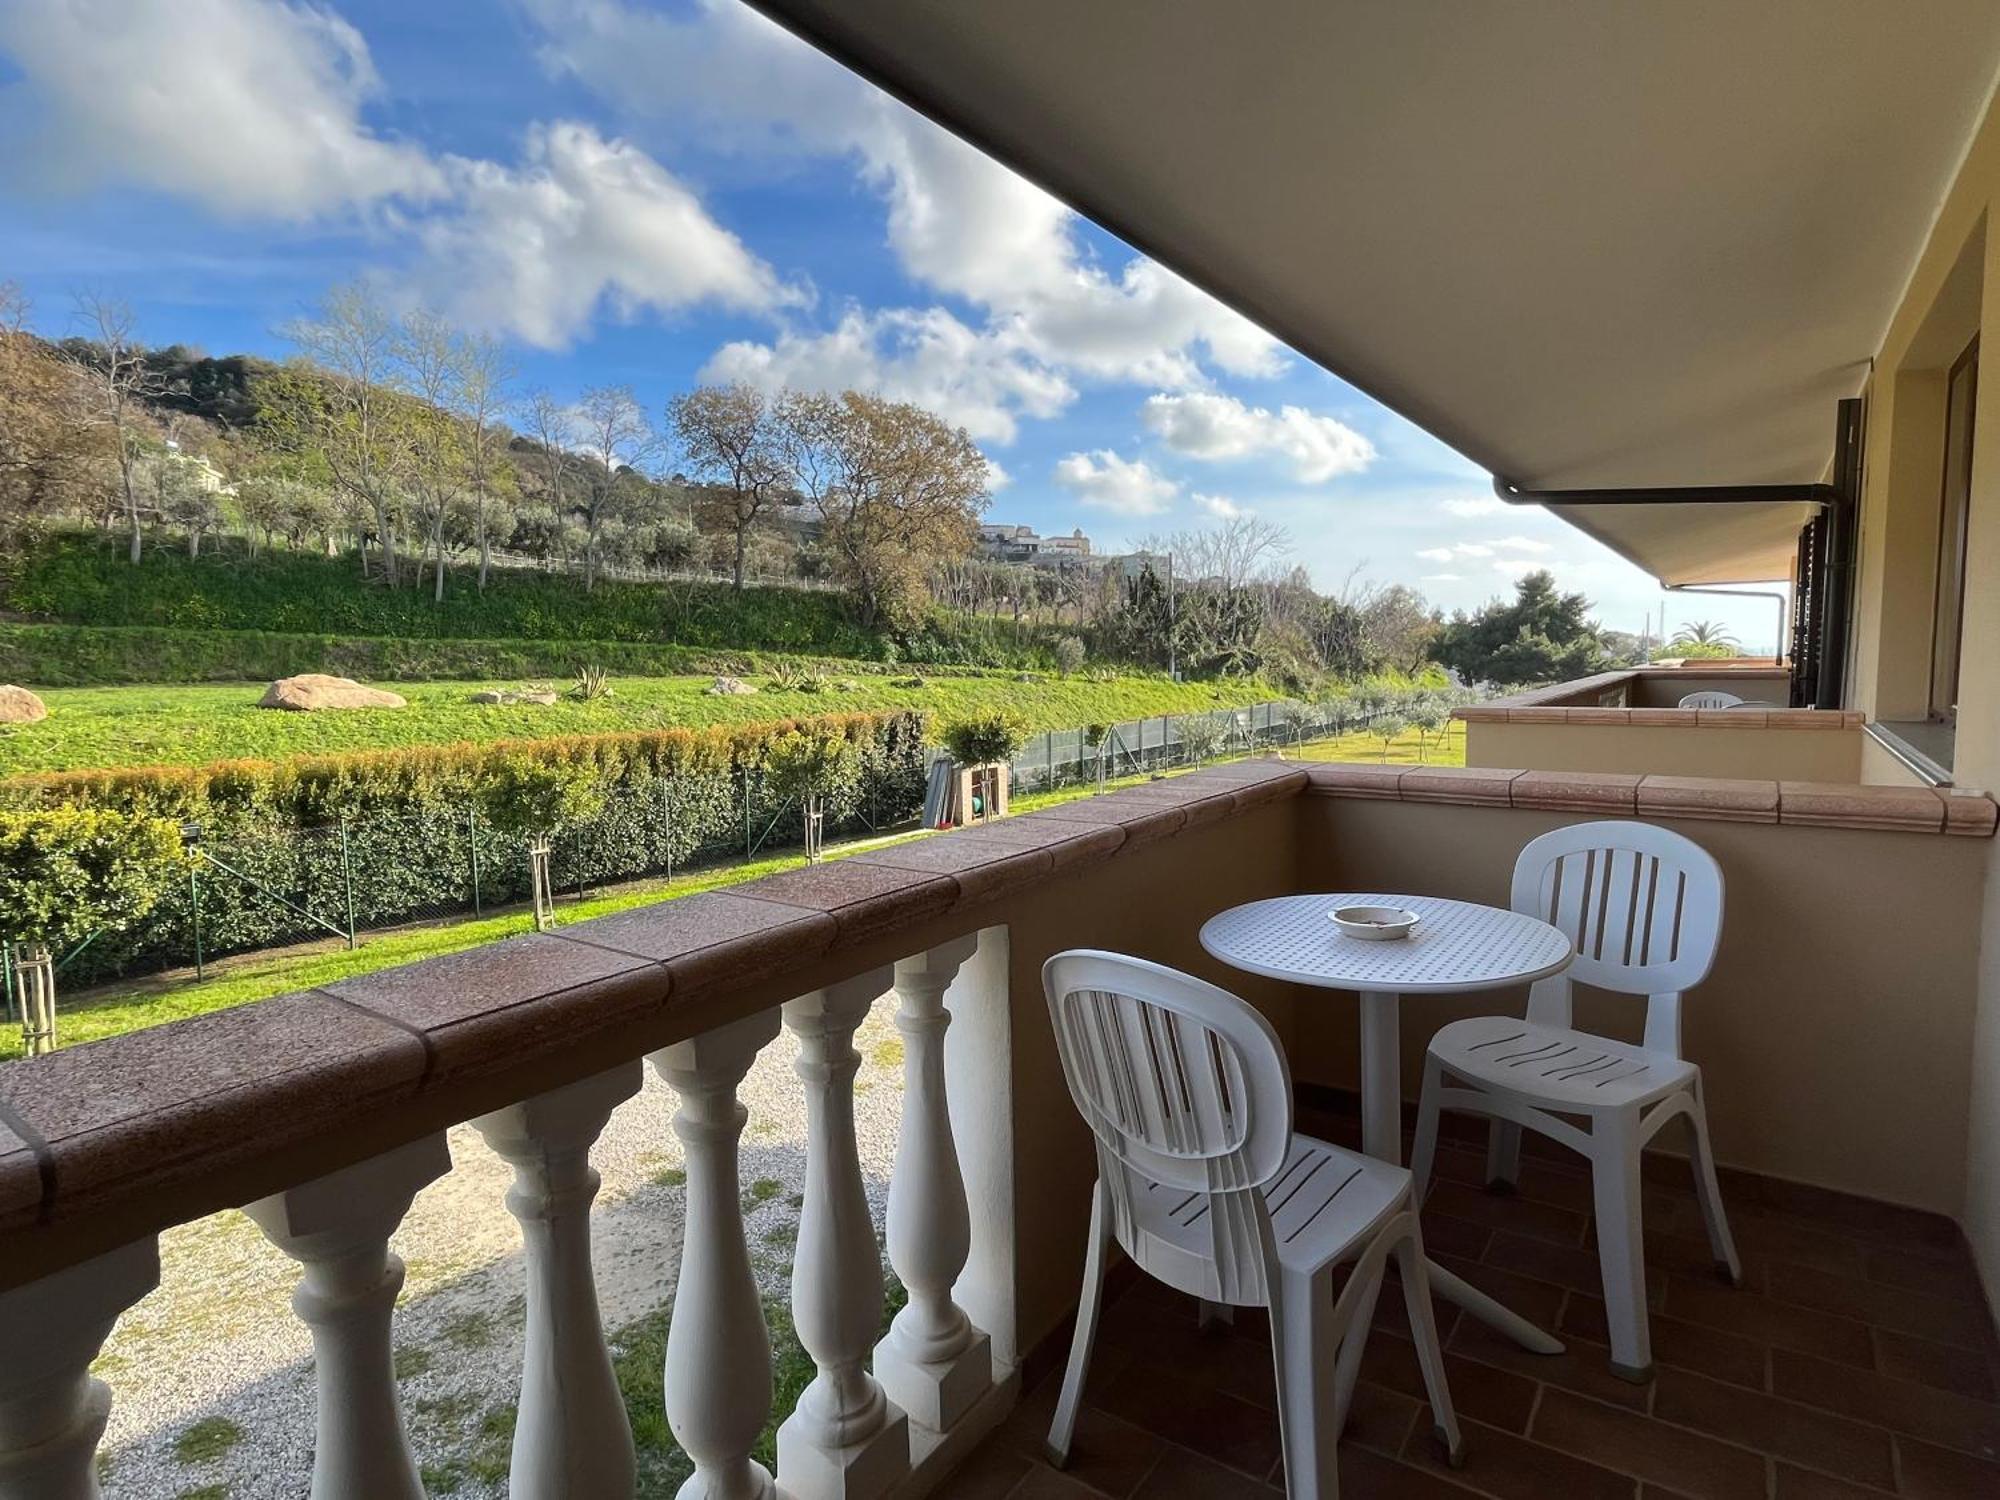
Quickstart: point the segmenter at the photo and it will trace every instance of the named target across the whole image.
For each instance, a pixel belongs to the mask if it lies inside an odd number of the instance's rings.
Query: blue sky
[[[0,12],[0,275],[26,287],[44,331],[61,332],[76,289],[108,292],[133,304],[147,341],[282,356],[280,329],[335,282],[367,277],[395,303],[423,303],[508,340],[527,390],[629,382],[656,415],[671,394],[703,379],[871,389],[929,405],[968,428],[997,468],[990,519],[1087,532],[1105,548],[1247,511],[1288,529],[1294,556],[1329,591],[1353,577],[1412,584],[1448,609],[1482,603],[1532,565],[1591,595],[1605,624],[1631,630],[1666,597],[1637,570],[1538,510],[1499,506],[1483,471],[731,0],[349,0],[323,5],[296,0],[8,0]],[[1667,600],[1667,619],[1726,618],[1750,648],[1771,644],[1772,606],[1705,598]]]

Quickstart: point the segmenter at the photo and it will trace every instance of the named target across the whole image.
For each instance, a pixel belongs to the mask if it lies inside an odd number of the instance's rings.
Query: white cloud
[[[1313,484],[1366,469],[1377,455],[1367,438],[1335,419],[1287,404],[1277,412],[1249,405],[1231,396],[1206,392],[1152,395],[1142,406],[1141,415],[1146,426],[1178,453],[1210,462],[1274,454],[1287,460],[1296,479]]]
[[[1223,520],[1237,519],[1253,513],[1249,508],[1228,497],[1195,492],[1191,497],[1197,506],[1210,515]]]
[[[235,0],[10,0],[0,8],[0,47],[24,74],[19,101],[40,139],[13,153],[16,169],[36,173],[48,187],[123,182],[193,200],[223,215],[299,221],[388,199],[429,200],[444,190],[441,171],[423,150],[373,132],[359,116],[381,89],[364,39],[345,19],[317,5]]]
[[[1517,578],[1542,568],[1546,565],[1539,560],[1524,558],[1503,558],[1493,560],[1489,566],[1494,572],[1510,577]]]
[[[1422,575],[1419,581],[1424,582],[1455,582],[1462,581],[1464,575],[1448,572],[1437,573]]]
[[[644,309],[668,311],[703,303],[761,312],[801,299],[737,238],[710,218],[694,195],[648,155],[624,141],[606,139],[586,124],[560,122],[529,127],[519,167],[455,160],[457,211],[425,219],[416,228],[427,258],[420,275],[434,302],[470,325],[508,332],[542,348],[565,345],[589,326],[601,306],[628,320]]]
[[[1504,552],[1543,554],[1553,550],[1549,543],[1522,536],[1510,536],[1489,541],[1457,543],[1447,546],[1423,549],[1416,552],[1416,556],[1427,561],[1446,563],[1467,559],[1487,559]],[[1517,564],[1536,566],[1525,559],[1516,558],[1497,561],[1495,566],[1504,571]]]
[[[0,48],[23,72],[17,101],[47,135],[39,161],[52,186],[114,181],[172,194],[229,217],[303,223],[359,219],[390,244],[415,245],[410,289],[470,325],[505,333],[545,347],[568,343],[605,308],[621,318],[704,303],[767,313],[802,298],[705,211],[693,193],[642,150],[571,121],[529,125],[515,164],[431,153],[373,130],[362,116],[382,90],[362,34],[328,8],[279,0],[18,0],[0,7]]]
[[[1488,495],[1444,500],[1441,507],[1446,513],[1456,518],[1467,519],[1483,517],[1500,513],[1509,509],[1508,505],[1496,496]]]
[[[1181,489],[1179,483],[1158,473],[1143,461],[1128,461],[1107,448],[1088,453],[1072,453],[1055,465],[1054,480],[1080,497],[1085,505],[1127,516],[1153,515],[1165,510]]]
[[[984,454],[987,473],[986,486],[989,493],[994,493],[1014,483],[1012,474],[991,457]]]
[[[1049,417],[1059,414],[1076,395],[1069,381],[1024,353],[1003,335],[972,329],[940,307],[926,310],[890,310],[872,313],[850,308],[833,330],[820,334],[786,331],[770,342],[737,341],[720,348],[700,372],[702,380],[746,382],[763,389],[864,390],[927,406],[982,441],[1005,443],[1015,438],[1019,416]]]
[[[846,157],[886,204],[888,243],[912,279],[977,306],[985,322],[982,335],[1004,345],[1009,359],[1039,361],[1051,378],[1141,382],[1176,390],[1205,384],[1204,364],[1240,376],[1275,376],[1288,361],[1276,340],[1173,273],[1139,256],[1112,270],[1095,263],[1079,236],[1077,216],[1049,195],[846,71],[737,0],[699,0],[679,16],[637,9],[618,0],[528,0],[529,13],[544,29],[543,59],[638,117],[666,117],[699,130],[705,145],[766,157],[788,154]],[[928,400],[916,372],[892,373],[883,362],[882,377]],[[815,335],[794,329],[793,344]]]

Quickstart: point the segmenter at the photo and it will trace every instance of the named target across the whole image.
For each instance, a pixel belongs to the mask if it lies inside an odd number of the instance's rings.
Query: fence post
[[[13,943],[0,941],[0,987],[4,987],[4,1000],[7,1018],[10,1022],[17,1019],[13,958]]]
[[[481,903],[481,879],[477,838],[476,809],[468,804],[466,821],[472,902],[475,918],[479,919],[483,915]]]
[[[670,779],[662,777],[659,782],[665,833],[664,832],[665,877],[671,883],[673,872],[673,802]]]
[[[191,867],[189,873],[190,881],[191,913],[195,974],[198,981],[204,977],[204,969],[201,936],[201,912],[198,867]]]
[[[743,771],[743,815],[745,860],[749,860],[754,856],[752,824],[750,774],[747,766]]]
[[[348,946],[351,951],[357,948],[353,881],[349,843],[347,818],[343,815],[339,823],[340,843]]]

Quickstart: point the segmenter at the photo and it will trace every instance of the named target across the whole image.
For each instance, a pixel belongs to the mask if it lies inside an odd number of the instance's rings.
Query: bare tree
[[[163,385],[147,365],[144,346],[137,341],[135,317],[126,303],[97,294],[79,294],[76,300],[76,319],[86,330],[87,343],[71,357],[90,395],[92,419],[108,431],[116,464],[123,510],[129,533],[129,561],[136,566],[143,558],[142,510],[136,478],[145,424],[145,402],[163,392]]]
[[[392,349],[403,386],[412,398],[405,414],[409,480],[434,566],[434,601],[442,603],[445,589],[445,531],[451,508],[461,493],[467,471],[464,437],[455,414],[461,402],[462,352],[460,338],[443,318],[421,310],[407,314],[399,324]],[[417,582],[421,586],[421,558]]]
[[[400,582],[395,541],[401,501],[401,473],[408,450],[402,427],[408,404],[393,390],[399,329],[367,287],[350,285],[330,290],[314,317],[293,323],[284,333],[318,369],[294,368],[272,386],[274,421],[289,430],[294,444],[310,447],[343,493],[374,518],[386,584],[394,589]]]
[[[741,383],[725,386],[702,386],[674,397],[666,411],[680,450],[694,478],[707,481],[699,498],[698,513],[702,521],[733,536],[735,590],[745,587],[745,565],[750,535],[762,517],[776,504],[798,504],[798,491],[789,484],[785,447],[776,430],[776,420],[762,393]]]
[[[630,386],[586,388],[577,408],[576,422],[581,452],[595,462],[587,469],[581,512],[585,529],[585,591],[594,589],[604,527],[616,503],[622,473],[637,470],[656,449],[657,438]]]
[[[1241,589],[1253,582],[1271,579],[1292,545],[1289,533],[1282,527],[1250,515],[1236,516],[1206,530],[1187,530],[1142,539],[1135,548],[1142,553],[1173,556],[1176,576],[1185,583],[1213,583],[1227,590]]]
[[[531,392],[521,416],[536,445],[549,506],[559,527],[567,512],[566,483],[574,464],[574,446],[578,440],[578,425],[575,410],[559,401],[544,388]]]
[[[467,450],[468,477],[473,498],[475,537],[478,554],[478,587],[483,593],[490,574],[492,542],[492,507],[496,499],[496,481],[512,469],[495,461],[505,442],[500,417],[505,408],[507,390],[517,372],[499,344],[490,335],[478,334],[461,341],[457,387],[459,416],[469,425]]]

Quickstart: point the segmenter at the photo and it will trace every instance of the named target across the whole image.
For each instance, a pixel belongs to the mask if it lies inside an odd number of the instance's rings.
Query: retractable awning
[[[755,0],[763,9],[1495,472],[1534,490],[1814,482],[1825,472],[1835,401],[1857,391],[2000,67],[2000,7],[1989,0],[1757,0],[1545,0],[1529,5],[1407,5],[1385,0],[1261,0],[1249,6],[1186,0],[1021,0],[978,6],[922,0]],[[1711,516],[1705,507],[1615,518],[1596,507],[1565,516],[1662,577],[1772,576],[1792,513]]]
[[[1788,579],[1797,556],[1800,532],[1813,518],[1818,508],[1805,502],[1753,503],[1728,504],[1548,505],[1548,510],[1668,585],[1739,584]]]

